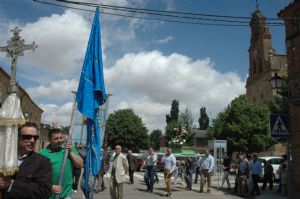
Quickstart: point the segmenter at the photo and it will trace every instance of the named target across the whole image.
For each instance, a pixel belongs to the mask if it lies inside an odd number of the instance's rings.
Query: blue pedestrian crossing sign
[[[289,137],[290,133],[289,126],[289,122],[288,115],[286,114],[271,114],[270,117],[270,122],[271,136],[277,138],[285,138]]]

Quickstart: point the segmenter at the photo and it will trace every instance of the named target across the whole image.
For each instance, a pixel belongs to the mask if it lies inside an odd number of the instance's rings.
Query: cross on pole
[[[259,10],[259,5],[258,0],[256,0],[256,10]]]
[[[11,93],[15,93],[17,92],[16,79],[16,74],[17,60],[19,56],[23,56],[23,52],[26,50],[30,50],[34,51],[38,46],[37,46],[34,41],[33,43],[28,45],[24,44],[25,40],[20,37],[19,34],[21,30],[17,27],[10,31],[13,32],[13,35],[9,41],[7,41],[7,46],[1,47],[0,46],[0,50],[1,52],[5,52],[7,53],[7,57],[11,57],[12,58],[11,67],[11,78],[10,83],[11,89]]]

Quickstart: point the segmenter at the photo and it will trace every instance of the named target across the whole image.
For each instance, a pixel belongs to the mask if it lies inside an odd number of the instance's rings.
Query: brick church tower
[[[287,76],[287,60],[286,55],[280,55],[276,54],[276,50],[272,46],[272,39],[270,31],[269,33],[269,28],[266,22],[266,18],[263,16],[259,10],[252,13],[252,18],[250,22],[251,29],[251,33],[250,48],[248,49],[249,55],[249,69],[248,76],[246,84],[246,90],[247,98],[252,102],[256,104],[260,104],[266,101],[272,100],[274,95],[276,95],[276,92],[272,90],[271,86],[269,81],[275,73],[282,77]]]

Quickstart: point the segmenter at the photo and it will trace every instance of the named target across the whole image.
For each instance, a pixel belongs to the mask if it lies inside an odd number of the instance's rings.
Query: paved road
[[[199,193],[200,188],[199,184],[193,184],[193,189],[190,191],[185,189],[185,184],[181,184],[180,179],[178,182],[173,188],[173,193],[171,199],[194,199],[205,198],[210,199],[217,198],[215,199],[224,198],[239,198],[237,195],[231,192],[220,190],[217,189],[218,185],[218,176],[214,176],[212,183],[212,188],[210,193],[206,193],[204,188],[204,193]],[[124,183],[124,199],[150,199],[161,198],[161,197],[165,198],[165,186],[162,173],[158,173],[159,179],[159,183],[156,183],[154,189],[153,193],[146,192],[146,186],[143,180],[143,173],[139,172],[135,172],[135,184],[132,185],[128,183]],[[274,199],[282,199],[289,198],[285,196],[277,194],[276,192],[278,185],[275,184],[273,191],[269,190],[262,192],[261,191],[261,195],[255,198],[261,199],[265,199],[269,198]],[[109,188],[104,191],[99,193],[94,194],[94,199],[110,199]],[[84,199],[82,192],[78,192],[73,194],[73,199]],[[108,178],[105,178],[105,184],[108,188]],[[232,185],[234,181],[232,175],[231,177]],[[129,180],[128,176],[127,178],[128,182]]]

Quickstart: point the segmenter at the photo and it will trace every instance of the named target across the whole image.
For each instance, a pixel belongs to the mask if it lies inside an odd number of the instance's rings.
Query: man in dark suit
[[[49,159],[48,159],[41,155],[34,152],[35,145],[38,138],[38,134],[37,125],[34,123],[26,123],[20,127],[18,133],[18,152],[19,172],[12,177],[8,177],[0,176],[0,188],[7,190],[6,194],[8,199],[47,199],[51,196],[52,178],[52,171]]]
[[[133,154],[132,156],[132,151],[130,150],[128,150],[127,161],[128,159],[129,167],[129,171],[130,183],[133,184],[134,182],[134,171],[136,170],[137,164],[137,159]]]

